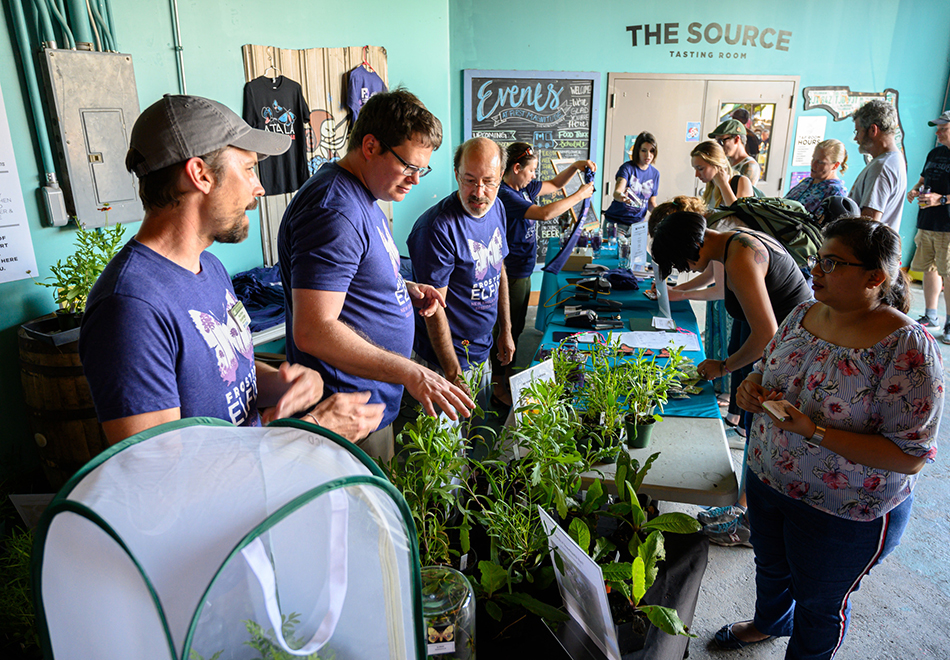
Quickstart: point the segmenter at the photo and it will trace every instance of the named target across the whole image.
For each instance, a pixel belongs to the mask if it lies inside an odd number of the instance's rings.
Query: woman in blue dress
[[[593,183],[583,184],[571,195],[547,204],[536,204],[537,198],[561,190],[575,174],[589,168],[596,172],[596,164],[589,160],[578,160],[549,180],[539,181],[535,179],[539,161],[531,145],[523,142],[514,142],[507,147],[507,165],[497,197],[504,204],[507,221],[507,239],[509,254],[505,259],[513,339],[517,348],[518,339],[524,328],[531,288],[531,277],[537,258],[536,222],[556,219],[579,202],[590,197],[593,192]],[[502,378],[503,368],[492,350],[493,391],[491,401],[495,407],[511,406],[511,401],[507,378]],[[498,329],[496,324],[495,337]]]
[[[631,159],[621,165],[617,173],[612,202],[604,214],[608,221],[614,222],[622,229],[644,220],[648,210],[652,211],[657,206],[657,195],[659,184],[659,173],[653,164],[657,160],[658,151],[656,139],[651,133],[644,131],[638,135],[629,155]]]

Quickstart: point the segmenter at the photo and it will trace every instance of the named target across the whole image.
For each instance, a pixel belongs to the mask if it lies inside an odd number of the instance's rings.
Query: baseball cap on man
[[[712,132],[708,134],[708,137],[713,138],[730,135],[747,135],[747,131],[744,125],[735,119],[730,119],[723,122]]]
[[[950,123],[950,110],[949,110],[942,113],[938,118],[928,122],[928,125],[932,127],[935,126],[942,125]]]
[[[861,208],[855,201],[848,197],[844,196],[831,196],[823,200],[816,214],[818,223],[824,225],[841,218],[857,218],[861,216]]]
[[[140,177],[163,168],[230,146],[257,153],[260,159],[286,152],[292,143],[290,136],[252,128],[238,115],[222,104],[209,99],[195,96],[166,94],[163,98],[145,109],[136,121],[131,132],[130,147],[126,157],[126,168]]]

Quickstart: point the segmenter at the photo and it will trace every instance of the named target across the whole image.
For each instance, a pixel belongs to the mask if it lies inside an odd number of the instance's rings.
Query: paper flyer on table
[[[601,567],[539,506],[540,519],[547,537],[559,589],[567,610],[604,654],[611,660],[621,660],[614,622],[609,605]],[[562,571],[555,560],[555,552],[560,556]]]
[[[690,333],[673,333],[661,331],[629,331],[615,334],[613,338],[635,348],[658,349],[669,348],[671,344],[676,348],[682,347],[684,351],[699,351],[700,347],[697,335]]]

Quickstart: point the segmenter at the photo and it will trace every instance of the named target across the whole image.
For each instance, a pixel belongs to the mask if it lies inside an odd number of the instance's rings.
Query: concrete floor
[[[929,658],[950,659],[950,542],[950,470],[945,452],[950,451],[950,414],[946,405],[939,435],[940,452],[935,462],[925,467],[917,484],[912,518],[899,547],[864,579],[860,590],[852,596],[852,616],[851,627],[836,660],[913,660]],[[699,636],[690,643],[691,660],[730,658],[753,658],[764,660],[784,658],[786,644],[783,640],[773,640],[738,651],[721,651],[710,641],[722,624],[751,618],[754,604],[754,574],[753,551],[747,547],[726,548],[712,545],[692,629]],[[542,335],[534,329],[533,307],[519,343],[518,364],[533,355]],[[915,319],[924,312],[922,289],[919,283],[913,283],[914,302],[910,314]],[[695,516],[701,507],[670,504],[662,510],[680,510]],[[940,343],[945,365],[950,366],[950,346]],[[742,451],[733,450],[734,465],[741,465]],[[704,306],[693,304],[698,317],[703,316]]]

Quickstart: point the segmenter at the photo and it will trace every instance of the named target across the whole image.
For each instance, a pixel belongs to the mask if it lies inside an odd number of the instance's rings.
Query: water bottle
[[[630,253],[631,247],[629,238],[623,234],[618,237],[618,247],[619,269],[630,269]]]

